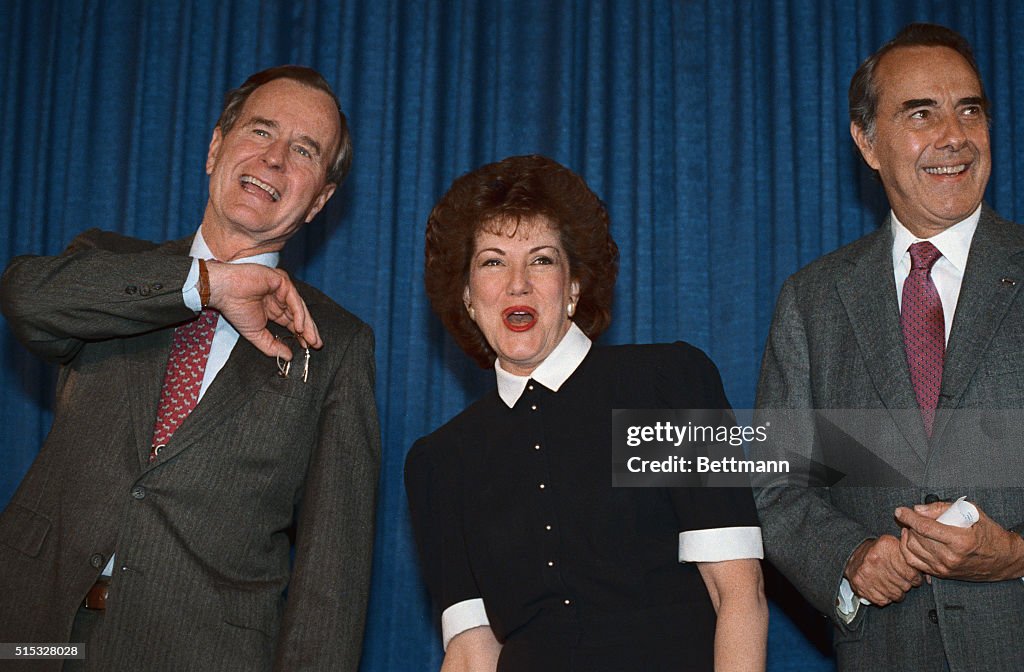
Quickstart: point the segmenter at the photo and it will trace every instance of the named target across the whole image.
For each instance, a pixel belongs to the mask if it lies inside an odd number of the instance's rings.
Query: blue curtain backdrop
[[[144,2],[140,0],[3,0],[0,4],[0,256],[58,253],[75,234],[93,225],[149,239],[177,238],[195,231],[206,199],[205,152],[224,92],[258,69],[285,62],[312,64],[333,83],[354,129],[354,172],[321,217],[292,240],[284,258],[291,269],[369,322],[377,334],[378,400],[385,446],[373,591],[363,670],[437,670],[441,653],[410,537],[401,474],[405,452],[414,439],[440,425],[493,383],[453,345],[429,310],[422,288],[422,232],[429,209],[453,178],[483,163],[513,154],[545,153],[579,171],[608,205],[623,258],[609,343],[686,339],[705,349],[720,366],[734,406],[749,408],[777,288],[797,268],[873,229],[886,208],[883,194],[856,157],[847,130],[845,92],[856,65],[907,21],[932,20],[958,29],[974,44],[995,112],[991,135],[995,167],[987,198],[1007,218],[1024,217],[1024,74],[1024,4],[1014,0],[848,1],[791,0],[757,1],[360,0]],[[51,423],[54,371],[26,354],[4,324],[0,329],[0,505],[7,502],[37,451]],[[818,651],[823,621],[805,613],[772,581],[781,608],[772,609],[771,670],[831,669],[831,662]]]

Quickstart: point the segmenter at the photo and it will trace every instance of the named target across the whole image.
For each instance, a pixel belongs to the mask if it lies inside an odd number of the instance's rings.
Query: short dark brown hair
[[[961,34],[943,26],[926,23],[911,23],[904,27],[895,37],[880,48],[862,63],[852,77],[848,93],[849,114],[851,121],[864,131],[865,135],[870,139],[874,137],[878,100],[878,92],[876,74],[878,64],[885,55],[896,48],[921,46],[930,47],[946,47],[954,50],[964,58],[978,79],[984,112],[988,117],[989,101],[985,93],[980,72],[969,43]]]
[[[330,86],[320,73],[310,67],[295,65],[280,65],[258,72],[250,76],[240,87],[230,90],[225,96],[223,108],[216,125],[224,135],[229,132],[238,119],[246,101],[255,89],[277,79],[289,79],[309,87],[322,91],[330,96],[339,115],[339,145],[335,156],[328,166],[326,180],[330,183],[340,186],[349,172],[352,160],[352,144],[346,117],[341,108],[340,103]]]
[[[529,155],[512,157],[483,166],[456,179],[431,212],[427,223],[425,253],[425,285],[432,307],[462,349],[484,369],[493,366],[496,355],[479,328],[468,316],[463,300],[477,233],[489,224],[517,226],[539,217],[546,219],[557,232],[568,257],[571,277],[579,282],[580,294],[573,320],[591,339],[596,339],[610,324],[613,292],[618,270],[618,248],[610,234],[607,209],[581,177],[562,165],[544,156]]]

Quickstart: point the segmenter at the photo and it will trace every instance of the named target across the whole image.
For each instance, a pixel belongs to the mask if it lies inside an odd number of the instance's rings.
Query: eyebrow
[[[934,99],[926,98],[922,98],[918,99],[912,99],[902,102],[901,111],[905,111],[910,109],[922,107],[936,107],[938,102]]]
[[[322,148],[319,142],[308,135],[304,134],[298,134],[298,140],[302,143],[308,145],[318,157],[322,155]],[[276,121],[262,117],[254,116],[247,122],[246,126],[261,125],[277,130],[281,127]]]
[[[474,256],[477,256],[485,252],[494,252],[503,255],[507,255],[506,251],[500,248],[494,247],[490,247],[479,250]],[[550,249],[558,253],[558,251],[556,247],[552,245],[543,245],[532,248],[528,252],[528,254],[533,254],[546,249]]]
[[[919,99],[911,99],[904,102],[901,107],[901,111],[905,111],[916,108],[923,107],[935,107],[939,105],[935,99],[925,98]],[[979,96],[971,96],[959,99],[956,103],[957,107],[968,105],[983,105],[983,98]]]

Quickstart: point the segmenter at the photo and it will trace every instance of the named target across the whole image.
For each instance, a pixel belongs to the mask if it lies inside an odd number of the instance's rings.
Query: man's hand
[[[210,290],[209,306],[218,310],[243,337],[268,356],[277,356],[290,361],[292,357],[291,347],[275,338],[266,327],[268,322],[275,322],[294,333],[303,347],[319,348],[323,345],[316,326],[305,304],[287,273],[281,270],[250,263],[234,264],[211,261],[207,262]]]
[[[927,505],[916,505],[913,509],[902,507],[895,509],[896,518],[903,527],[900,543],[901,553],[908,564],[919,571],[935,577],[973,581],[1000,581],[1024,576],[1024,539],[1019,535],[1005,529],[990,518],[977,506],[980,518],[972,527],[966,528],[945,525],[935,520],[951,505],[945,501]]]
[[[882,535],[877,539],[865,541],[855,550],[847,564],[844,575],[849,581],[855,593],[879,607],[901,601],[906,593],[923,582],[923,576],[918,570],[908,565],[904,559],[900,547],[900,540],[891,535]]]

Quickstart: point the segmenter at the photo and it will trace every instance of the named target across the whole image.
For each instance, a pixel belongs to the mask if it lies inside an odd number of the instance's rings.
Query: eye
[[[531,263],[535,265],[550,265],[556,263],[552,257],[545,255],[540,255],[534,259]]]
[[[312,153],[305,147],[301,145],[294,145],[293,150],[301,156],[305,158],[312,158]]]
[[[494,257],[490,257],[483,260],[480,265],[481,267],[494,266],[499,266],[504,264],[501,259]]]
[[[262,128],[254,128],[252,132],[260,137],[271,137],[268,131]]]
[[[913,111],[910,115],[910,119],[923,120],[927,119],[930,115],[930,111],[925,109]]]
[[[980,105],[970,105],[963,108],[961,112],[964,116],[971,117],[980,117],[984,115],[984,111],[982,109]]]

